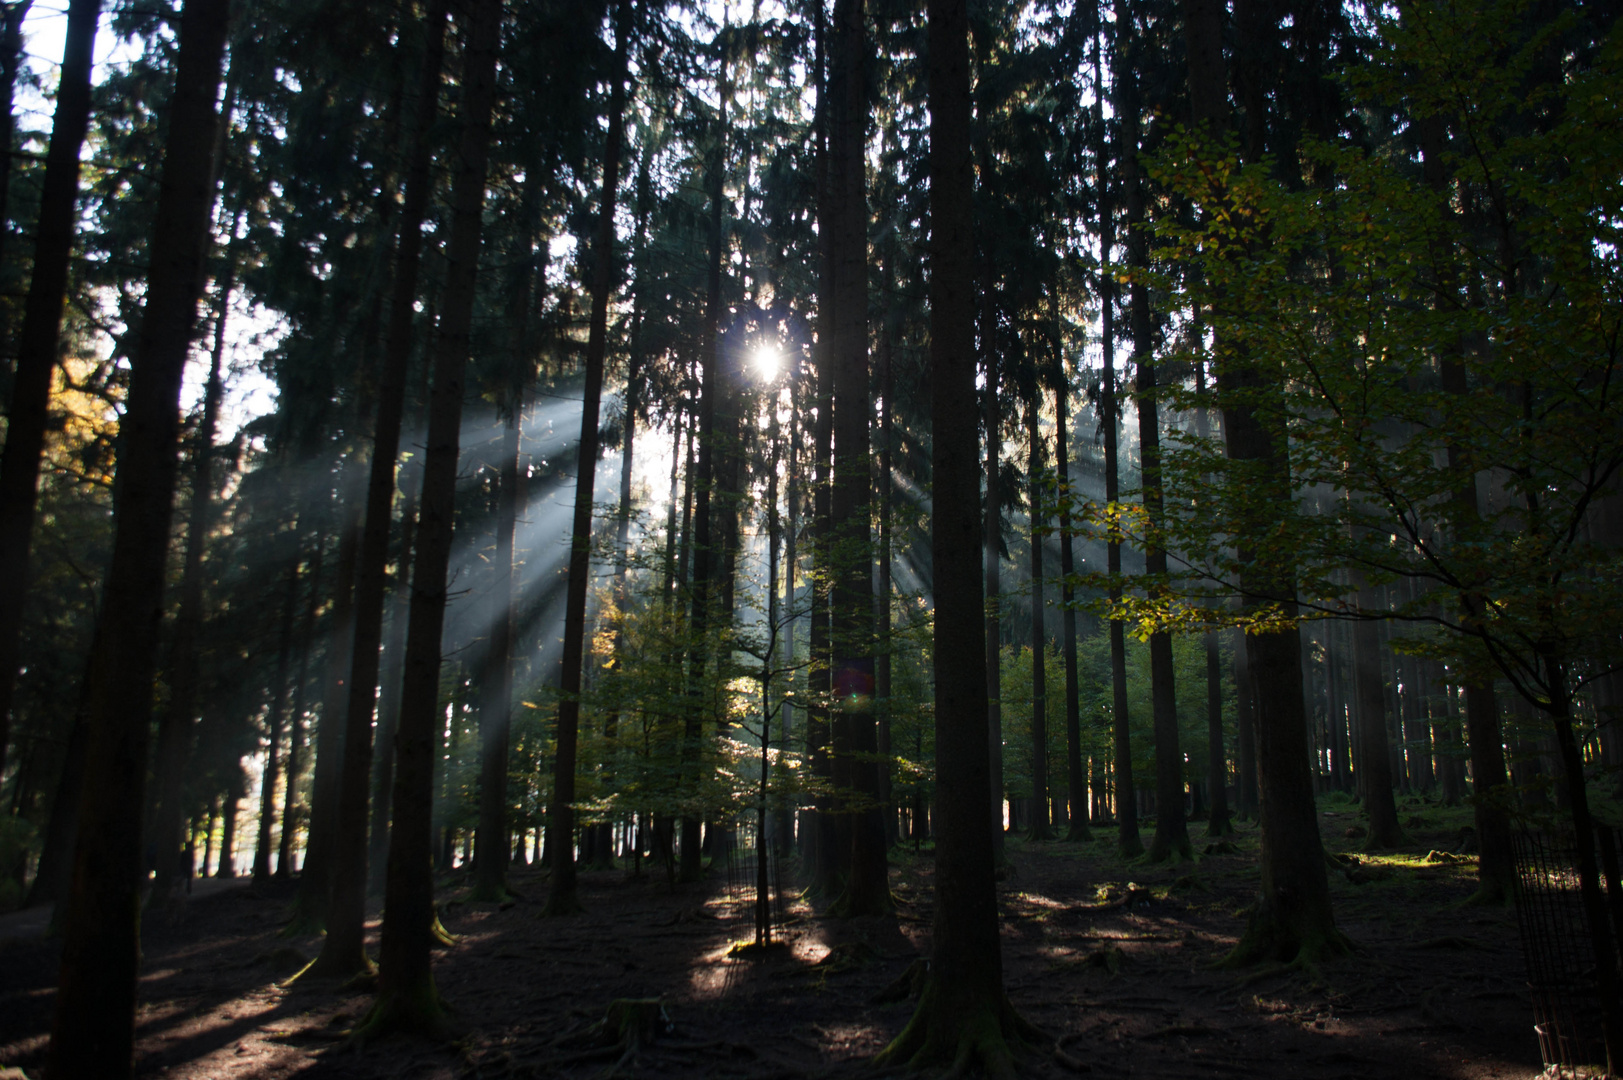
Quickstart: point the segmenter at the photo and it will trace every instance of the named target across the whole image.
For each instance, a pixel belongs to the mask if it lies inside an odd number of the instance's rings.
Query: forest
[[[0,1078],[827,1076],[1603,1076],[1623,1073],[1623,30],[1615,0],[255,0],[0,2],[0,408]]]

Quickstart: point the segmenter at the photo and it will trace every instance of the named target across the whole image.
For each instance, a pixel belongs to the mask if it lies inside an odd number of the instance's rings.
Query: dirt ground
[[[508,905],[460,903],[461,882],[449,881],[440,895],[444,923],[459,941],[437,955],[436,982],[464,1035],[453,1047],[398,1035],[355,1053],[340,1036],[369,1007],[369,995],[280,983],[316,952],[316,940],[279,937],[288,894],[245,886],[195,895],[177,915],[146,921],[137,1074],[165,1078],[445,1078],[652,1076],[769,1078],[873,1076],[864,1063],[906,1024],[913,1002],[873,1000],[930,947],[932,860],[898,850],[892,858],[897,917],[831,920],[791,901],[781,949],[757,959],[729,955],[730,946],[751,936],[749,912],[728,894],[726,873],[673,892],[660,872],[595,871],[582,873],[583,916],[542,920],[545,877],[520,870],[513,881],[522,898]],[[1116,858],[1113,833],[1088,844],[1009,842],[1013,873],[1000,885],[1006,983],[1012,1003],[1059,1044],[1030,1049],[1019,1062],[1021,1076],[1308,1077],[1325,1080],[1530,1078],[1541,1070],[1514,916],[1510,910],[1450,907],[1471,893],[1474,863],[1427,864],[1425,852],[1451,843],[1448,814],[1406,806],[1411,846],[1395,856],[1365,857],[1358,883],[1332,875],[1337,918],[1357,952],[1314,973],[1232,973],[1211,966],[1236,940],[1256,887],[1256,832],[1242,825],[1230,852],[1211,851],[1192,864],[1147,867]],[[36,935],[0,942],[0,1064],[40,1076],[53,1003],[57,945]],[[669,1025],[630,1055],[592,1042],[592,1027],[614,999],[661,999]],[[1330,851],[1350,851],[1353,812],[1331,807],[1322,822]],[[1101,897],[1122,897],[1136,883],[1135,904],[1099,911]],[[1190,824],[1199,851],[1206,825]]]

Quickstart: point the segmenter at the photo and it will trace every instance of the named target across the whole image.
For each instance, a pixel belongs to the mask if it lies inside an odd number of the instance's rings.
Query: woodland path
[[[592,1052],[582,1034],[613,999],[662,997],[674,1032],[620,1063],[617,1076],[782,1078],[873,1075],[863,1063],[907,1022],[912,1003],[871,1001],[929,946],[930,858],[897,852],[893,880],[900,905],[897,919],[827,920],[793,904],[784,948],[765,960],[730,958],[730,944],[749,937],[748,915],[726,897],[724,880],[672,891],[661,873],[587,872],[581,876],[585,916],[540,920],[545,878],[520,870],[513,884],[525,897],[509,905],[458,903],[459,887],[440,893],[444,922],[459,942],[438,955],[435,978],[466,1036],[457,1048],[394,1037],[357,1054],[340,1048],[338,1035],[366,1010],[368,996],[279,984],[318,943],[277,937],[287,894],[237,887],[197,892],[178,914],[147,921],[137,1075],[177,1079],[394,1078],[604,1077],[620,1055]],[[1333,877],[1339,924],[1360,949],[1314,974],[1240,975],[1209,967],[1237,938],[1255,883],[1256,832],[1242,827],[1233,854],[1208,854],[1193,865],[1158,867],[1122,864],[1103,837],[1091,844],[1010,844],[1016,872],[1001,885],[1006,982],[1015,1007],[1059,1040],[1065,1060],[1037,1051],[1022,1059],[1022,1076],[1166,1077],[1312,1077],[1316,1080],[1530,1079],[1540,1069],[1513,914],[1509,910],[1447,907],[1471,892],[1472,863],[1428,865],[1420,857],[1446,839],[1419,826],[1434,815],[1410,810],[1412,849],[1365,864],[1364,884]],[[51,1017],[57,945],[36,937],[0,942],[0,1061],[37,1078]],[[1332,811],[1323,818],[1330,850],[1345,851],[1352,813]],[[1148,894],[1145,905],[1097,910],[1100,896],[1120,897],[1129,878]]]

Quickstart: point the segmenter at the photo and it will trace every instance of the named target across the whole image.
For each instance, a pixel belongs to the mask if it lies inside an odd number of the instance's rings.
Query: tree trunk
[[[1052,839],[1049,816],[1048,746],[1044,611],[1043,537],[1040,532],[1046,521],[1042,495],[1045,469],[1039,419],[1040,391],[1034,382],[1032,399],[1028,404],[1029,451],[1028,490],[1031,531],[1030,543],[1031,575],[1032,718],[1031,723],[1032,744],[1033,808],[1028,835],[1034,842]]]
[[[1103,102],[1095,100],[1096,138],[1095,153],[1100,165],[1097,179],[1104,196],[1099,225],[1101,256],[1101,419],[1104,430],[1104,483],[1106,504],[1119,501],[1119,445],[1120,415],[1117,400],[1114,349],[1115,286],[1111,258],[1114,239],[1114,210],[1109,205],[1108,159],[1101,111]],[[1139,830],[1131,744],[1125,648],[1125,625],[1120,619],[1109,620],[1111,666],[1113,769],[1115,781],[1114,802],[1118,828],[1118,851],[1123,858],[1135,858],[1144,852]],[[1108,595],[1113,605],[1121,600],[1121,547],[1119,537],[1112,531],[1107,537],[1107,570],[1112,582]],[[1096,86],[1101,76],[1100,48],[1096,41],[1094,56]],[[1104,0],[1100,0],[1095,17],[1102,28]]]
[[[276,875],[277,880],[287,880],[294,871],[294,845],[298,821],[298,786],[303,766],[301,758],[305,737],[306,700],[310,644],[314,636],[317,612],[321,602],[320,582],[325,541],[318,530],[308,572],[309,592],[300,638],[298,667],[295,675],[288,754],[284,771],[286,779]]]
[[[615,17],[616,61],[610,99],[597,234],[595,239],[592,296],[570,550],[556,734],[557,743],[550,825],[561,842],[555,845],[545,915],[567,915],[582,910],[576,892],[576,865],[567,838],[573,833],[577,741],[586,637],[586,604],[590,573],[592,514],[599,439],[598,425],[607,343],[607,310],[614,279],[614,218],[621,151],[627,61],[632,30],[629,0],[618,0]]]
[[[1003,745],[1001,703],[1001,611],[1000,578],[1002,538],[1001,483],[1002,412],[998,393],[999,365],[995,341],[995,272],[989,257],[984,260],[985,271],[980,294],[980,347],[985,376],[981,413],[986,444],[984,465],[985,489],[982,532],[984,591],[984,663],[987,692],[988,724],[987,754],[990,764],[988,799],[992,833],[994,867],[1001,874],[1006,866],[1004,819]]]
[[[71,0],[56,96],[57,103],[42,182],[31,273],[8,404],[6,442],[0,458],[0,566],[7,568],[0,576],[0,774],[4,774],[14,693],[20,664],[22,606],[28,594],[31,545],[37,503],[39,471],[47,426],[51,387],[59,351],[59,335],[75,232],[80,155],[90,119],[92,53],[101,6],[100,0]]]
[[[1261,894],[1247,931],[1225,962],[1235,966],[1264,959],[1308,963],[1346,951],[1347,943],[1335,926],[1314,797],[1302,684],[1301,641],[1294,625],[1287,630],[1245,634],[1247,669],[1255,693],[1256,751],[1262,837]],[[1267,375],[1248,364],[1238,347],[1219,338],[1216,371],[1226,449],[1230,461],[1257,479],[1277,506],[1290,505],[1290,462],[1283,432],[1266,427],[1254,403],[1271,390]],[[1195,128],[1219,146],[1228,137],[1228,105],[1222,58],[1223,8],[1216,0],[1181,0]],[[1277,599],[1287,619],[1295,615],[1293,579],[1255,565],[1245,537],[1240,539],[1239,561],[1246,566],[1238,584],[1247,610]]]
[[[960,0],[930,0],[928,7],[931,235],[929,280],[933,499],[932,534],[935,604],[937,784],[940,792],[986,792],[992,783],[986,755],[988,728],[983,641],[977,641],[984,601],[978,574],[976,449],[972,193],[968,154],[970,112],[966,5]],[[1003,988],[991,822],[981,799],[941,797],[936,800],[936,898],[933,951],[928,982],[910,1023],[874,1062],[878,1067],[955,1063],[965,1071],[977,1066],[998,1080],[1015,1076],[1008,1040],[1035,1034],[1010,1007]]]
[[[216,102],[230,11],[227,0],[188,0],[181,17],[179,54],[152,236],[143,318],[132,359],[129,398],[119,426],[122,443],[114,501],[114,541],[103,594],[101,646],[88,671],[85,777],[48,1067],[52,1078],[131,1076],[139,948],[138,907],[142,846],[141,823],[155,662],[174,497],[181,381],[194,327],[215,184]]]
[[[1365,617],[1353,625],[1354,673],[1359,754],[1357,765],[1363,776],[1360,786],[1368,819],[1364,847],[1368,851],[1384,850],[1399,846],[1404,842],[1393,793],[1393,778],[1389,762],[1385,700],[1375,622]],[[1360,610],[1371,611],[1375,608],[1373,590],[1363,588],[1359,593]]]
[[[461,416],[477,277],[502,7],[501,0],[478,0],[468,6],[459,120],[460,138],[452,184],[452,216],[441,319],[435,342],[433,388],[430,403],[399,728],[396,738],[396,766],[377,1001],[358,1034],[366,1038],[399,1025],[430,1034],[444,1034],[448,1026],[434,984],[429,955],[436,925],[431,872],[434,750],[437,743],[442,636],[448,588],[447,570],[452,546]]]
[[[874,609],[870,523],[872,488],[870,441],[871,399],[868,356],[866,148],[865,14],[863,0],[835,0],[831,82],[830,182],[838,211],[833,223],[834,305],[832,333],[834,452],[830,531],[834,577],[832,641],[836,784],[844,772],[855,808],[843,814],[849,838],[848,873],[843,894],[830,910],[843,916],[880,914],[892,911],[883,823],[880,808],[877,734],[874,713]]]
[[[1061,357],[1060,384],[1056,391],[1056,461],[1059,485],[1058,525],[1061,560],[1062,649],[1066,684],[1065,715],[1067,759],[1067,841],[1082,842],[1093,840],[1089,825],[1088,780],[1081,748],[1080,690],[1076,643],[1076,613],[1073,607],[1074,546],[1071,531],[1070,507],[1073,494],[1069,477],[1069,378]]]
[[[1163,541],[1156,534],[1163,516],[1163,501],[1156,372],[1153,357],[1154,342],[1146,272],[1149,264],[1149,238],[1138,163],[1140,140],[1140,106],[1135,68],[1137,41],[1129,36],[1116,90],[1123,129],[1123,181],[1128,221],[1128,265],[1133,274],[1129,289],[1130,319],[1133,340],[1142,483],[1142,503],[1146,517],[1145,568],[1149,596],[1164,595],[1168,560]],[[1157,788],[1156,827],[1146,856],[1152,862],[1193,859],[1184,806],[1185,782],[1176,703],[1172,639],[1169,631],[1157,631],[1149,639]],[[1133,25],[1124,0],[1117,0],[1118,34]]]
[[[266,765],[262,775],[259,819],[252,874],[256,882],[269,881],[271,874],[271,833],[276,810],[275,791],[278,774],[278,753],[288,693],[289,670],[293,645],[292,640],[299,585],[299,565],[297,557],[297,532],[292,536],[295,557],[289,570],[273,680],[271,702],[267,714],[269,733]]]
[[[343,744],[329,876],[333,883],[322,950],[309,975],[342,978],[372,969],[364,947],[369,789],[372,760],[372,730],[375,713],[397,462],[413,336],[423,222],[432,188],[430,134],[437,114],[444,46],[446,0],[433,0],[424,16],[424,47],[401,220],[387,336],[378,391],[377,412],[354,585],[353,635],[345,700]]]
[[[315,733],[313,771],[305,853],[290,926],[300,931],[325,931],[330,899],[343,748],[343,722],[353,629],[353,584],[360,525],[355,508],[348,502],[351,468],[341,468],[339,503],[335,510],[339,519],[338,560],[322,681],[320,721]]]
[[[1227,790],[1227,769],[1224,745],[1222,711],[1223,703],[1221,664],[1218,642],[1214,632],[1208,632],[1204,637],[1207,682],[1208,762],[1209,811],[1207,835],[1213,837],[1227,835],[1233,832]]]
[[[9,194],[16,137],[15,94],[17,79],[24,55],[23,25],[34,0],[15,0],[4,5],[0,28],[0,80],[3,84],[4,102],[0,118],[0,265],[5,265],[5,250],[9,236]],[[0,746],[0,770],[3,770],[3,746]]]
[[[218,285],[209,372],[206,380],[203,414],[196,434],[180,599],[169,660],[170,699],[158,717],[155,779],[157,794],[151,825],[156,854],[156,873],[148,905],[158,907],[168,902],[180,876],[190,881],[189,867],[181,866],[182,852],[174,846],[184,842],[186,774],[194,739],[194,718],[199,690],[198,636],[202,629],[204,594],[203,556],[211,517],[213,446],[223,390],[221,371],[225,348],[225,329],[235,280],[236,242],[240,213],[232,220],[223,273]],[[221,137],[230,121],[229,105],[221,118]]]

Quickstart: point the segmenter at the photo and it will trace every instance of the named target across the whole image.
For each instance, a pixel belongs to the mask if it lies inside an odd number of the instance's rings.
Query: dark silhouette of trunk
[[[1246,666],[1255,693],[1256,751],[1262,837],[1261,893],[1244,936],[1224,962],[1236,966],[1266,959],[1307,963],[1344,952],[1348,943],[1335,927],[1315,803],[1302,680],[1301,643],[1297,629],[1245,634]],[[1228,458],[1249,477],[1254,475],[1273,504],[1285,508],[1291,500],[1290,465],[1284,432],[1267,427],[1256,404],[1274,390],[1264,373],[1248,363],[1241,349],[1218,335],[1216,372]],[[1195,129],[1214,140],[1226,139],[1229,121],[1222,53],[1223,7],[1215,0],[1181,0]],[[1254,563],[1247,538],[1237,544],[1243,570],[1239,583],[1243,606],[1248,612],[1271,600],[1286,599],[1280,607],[1287,619],[1295,615],[1294,582],[1288,573]]]
[[[871,477],[867,294],[867,208],[865,184],[866,108],[865,16],[863,0],[835,0],[831,74],[830,193],[838,209],[833,221],[834,305],[832,335],[834,452],[830,531],[834,575],[832,627],[835,777],[838,786],[843,772],[854,805],[843,814],[850,841],[845,889],[830,911],[847,917],[892,911],[879,788],[878,748],[874,710],[874,602],[870,537]]]
[[[0,575],[0,774],[4,774],[12,708],[20,660],[22,606],[28,593],[32,535],[36,512],[40,464],[48,421],[50,390],[59,351],[59,337],[75,231],[80,155],[90,119],[92,54],[101,0],[71,0],[56,96],[56,107],[41,189],[31,273],[8,403],[6,442],[0,458],[0,565],[6,568]],[[9,162],[10,142],[3,147]]]
[[[372,796],[367,857],[369,894],[381,894],[385,888],[389,827],[395,751],[395,741],[401,704],[401,681],[404,670],[403,658],[409,619],[410,591],[410,571],[417,514],[416,485],[412,476],[402,469],[401,486],[404,494],[400,528],[400,546],[391,605],[389,638],[385,646],[378,702],[378,718],[375,736],[377,749],[371,781]]]
[[[343,721],[350,667],[350,649],[353,639],[353,590],[360,523],[350,499],[354,465],[341,469],[339,495],[335,512],[339,519],[336,572],[322,683],[320,721],[315,734],[313,772],[304,861],[289,926],[293,932],[318,932],[326,929],[331,888],[343,745]]]
[[[388,327],[378,386],[377,411],[364,507],[364,520],[356,560],[348,685],[344,703],[344,733],[330,870],[332,887],[322,951],[308,972],[311,976],[344,978],[373,968],[364,945],[369,787],[372,759],[372,730],[375,713],[397,462],[412,345],[424,219],[433,182],[430,172],[431,132],[437,113],[444,49],[446,0],[433,0],[424,16],[424,45],[401,217]]]
[[[807,753],[813,776],[827,784],[833,780],[830,753],[830,695],[832,683],[830,660],[830,492],[832,485],[834,363],[833,347],[835,296],[834,234],[838,208],[833,200],[829,140],[830,93],[825,76],[829,36],[824,3],[815,3],[815,74],[816,92],[815,137],[817,144],[818,267],[814,397],[816,416],[813,432],[814,471],[812,507],[813,575],[809,637]],[[825,900],[836,898],[844,886],[843,865],[831,803],[825,789],[814,797],[812,817],[810,895]]]
[[[501,0],[478,0],[468,5],[459,112],[460,134],[451,193],[452,218],[440,321],[434,345],[433,373],[399,725],[396,737],[396,767],[376,1005],[357,1034],[368,1038],[398,1026],[437,1036],[448,1030],[433,978],[429,955],[436,931],[431,869],[434,760],[439,743],[441,650],[453,532],[461,417],[477,278],[502,9]]]
[[[246,788],[246,774],[238,765],[231,768],[232,778],[225,795],[222,821],[220,857],[215,877],[228,879],[236,876],[234,854],[235,840],[239,816],[238,804]]]
[[[987,757],[988,723],[983,642],[979,640],[984,601],[977,562],[984,554],[984,536],[977,536],[977,462],[973,307],[975,243],[969,154],[970,103],[967,13],[963,0],[930,0],[928,7],[928,69],[931,124],[929,281],[933,500],[932,531],[935,625],[937,802],[935,806],[936,888],[934,939],[929,978],[912,1019],[874,1064],[915,1069],[943,1062],[1002,1078],[1015,1075],[1008,1041],[1036,1034],[1014,1012],[1003,989],[991,821],[980,798],[952,798],[947,792],[988,792],[992,783]]]
[[[697,470],[693,516],[689,680],[684,755],[690,782],[696,785],[703,767],[701,746],[706,678],[709,656],[707,637],[716,621],[721,572],[725,562],[725,532],[717,487],[725,469],[720,460],[726,406],[720,402],[728,382],[719,345],[723,248],[724,189],[726,169],[727,105],[730,93],[724,26],[718,32],[718,115],[706,169],[709,188],[707,278],[706,303],[701,350],[704,358],[699,417]],[[679,879],[692,882],[703,878],[700,814],[688,813],[681,818]]]
[[[1102,192],[1099,226],[1101,257],[1101,421],[1104,431],[1104,482],[1106,503],[1118,502],[1120,487],[1119,439],[1120,425],[1114,359],[1116,289],[1111,260],[1115,233],[1114,208],[1109,187],[1108,152],[1102,115],[1102,101],[1096,99],[1094,114],[1096,133],[1095,156],[1100,165],[1096,179]],[[1111,662],[1113,771],[1115,780],[1114,803],[1118,829],[1118,851],[1125,858],[1134,858],[1144,852],[1139,830],[1133,767],[1126,667],[1125,625],[1121,619],[1110,619],[1109,628]],[[1119,536],[1111,532],[1106,545],[1107,571],[1113,581],[1109,596],[1113,604],[1120,601],[1121,549]],[[1103,0],[1099,1],[1095,16],[1100,32],[1095,41],[1094,53],[1095,85],[1102,85]]]
[[[1129,305],[1136,374],[1136,402],[1139,421],[1142,501],[1146,518],[1145,569],[1150,596],[1163,595],[1168,553],[1156,533],[1163,517],[1157,383],[1149,293],[1145,275],[1149,262],[1149,238],[1139,164],[1141,110],[1137,82],[1138,43],[1127,28],[1133,25],[1124,0],[1117,0],[1117,33],[1126,34],[1116,87],[1118,112],[1122,125],[1122,174],[1128,224],[1127,263],[1133,275],[1129,288]],[[1146,856],[1153,862],[1193,858],[1184,805],[1185,779],[1177,716],[1172,639],[1170,632],[1158,630],[1149,637],[1152,706],[1156,769],[1156,827]]]
[[[553,794],[549,824],[555,838],[545,915],[566,915],[582,910],[576,892],[576,866],[568,838],[572,836],[579,714],[586,640],[586,604],[590,572],[592,514],[599,435],[598,427],[607,343],[607,310],[614,277],[614,219],[621,152],[627,61],[632,30],[630,0],[619,0],[615,14],[616,60],[610,99],[594,260],[591,307],[568,574],[557,724]]]
[[[320,590],[325,539],[318,531],[307,574],[309,594],[300,635],[299,658],[294,684],[288,755],[284,771],[286,779],[276,874],[277,880],[287,880],[294,871],[294,844],[298,823],[298,784],[304,765],[301,752],[304,748],[309,656],[322,594]]]
[[[211,516],[214,441],[223,390],[221,371],[225,348],[225,332],[236,269],[235,235],[241,213],[233,219],[216,305],[209,372],[206,381],[202,418],[195,436],[192,477],[180,599],[169,660],[170,699],[158,717],[155,779],[157,796],[152,817],[152,840],[156,853],[155,877],[148,903],[155,908],[168,903],[179,880],[189,880],[191,863],[186,860],[185,779],[192,752],[200,675],[198,640],[203,624],[204,583],[203,558]],[[229,107],[222,113],[222,133],[230,118]]]
[[[522,213],[524,220],[523,255],[509,316],[512,322],[512,353],[506,385],[498,388],[508,407],[499,454],[499,480],[495,554],[489,616],[489,643],[483,672],[480,712],[481,747],[479,821],[476,843],[475,881],[469,898],[500,902],[508,897],[506,874],[510,858],[507,786],[512,704],[514,615],[520,601],[514,575],[517,518],[527,498],[527,483],[521,476],[524,415],[530,394],[519,386],[530,384],[529,311],[533,300],[535,207],[539,197],[540,179],[531,175],[526,181]]]
[[[155,663],[175,489],[181,381],[195,325],[215,183],[216,103],[230,12],[228,0],[189,0],[182,13],[176,74],[152,234],[143,316],[131,360],[129,395],[120,424],[121,450],[114,500],[114,541],[103,592],[101,647],[91,661],[85,704],[87,743],[79,825],[47,1072],[55,1078],[132,1076],[139,937],[138,901],[142,861],[142,813]]]
[[[1225,755],[1222,715],[1222,670],[1219,642],[1215,632],[1208,632],[1203,636],[1206,665],[1208,740],[1208,784],[1210,798],[1207,837],[1225,836],[1233,832],[1227,789],[1228,772]],[[1195,414],[1197,434],[1203,441],[1210,437],[1210,411],[1200,407]],[[1199,397],[1206,397],[1208,389],[1205,364],[1197,362],[1195,366],[1196,390]],[[1203,334],[1203,312],[1196,308],[1194,324],[1196,332]]]
[[[299,565],[297,557],[297,532],[292,537],[295,557],[290,567],[279,636],[276,665],[273,676],[272,696],[267,715],[269,734],[266,765],[262,776],[259,818],[252,875],[256,882],[269,881],[271,874],[271,833],[275,818],[275,792],[278,775],[278,753],[282,730],[282,719],[286,709],[299,581]]]
[[[1353,624],[1353,658],[1359,752],[1356,764],[1363,775],[1360,787],[1367,816],[1367,829],[1364,839],[1364,850],[1383,850],[1400,846],[1404,841],[1397,814],[1388,744],[1385,697],[1376,624],[1371,618],[1362,618]],[[1370,616],[1376,608],[1374,589],[1359,590],[1358,600],[1361,612]]]
[[[1207,835],[1214,837],[1227,835],[1233,832],[1227,789],[1228,774],[1224,745],[1222,676],[1219,646],[1215,632],[1209,632],[1203,636],[1206,663],[1208,739],[1208,774],[1209,802]]]
[[[1060,386],[1056,390],[1056,463],[1059,487],[1058,524],[1061,561],[1061,641],[1066,683],[1065,718],[1066,729],[1068,826],[1066,840],[1076,842],[1093,840],[1089,824],[1088,779],[1081,748],[1080,690],[1076,645],[1076,618],[1072,580],[1074,569],[1074,547],[1071,532],[1070,503],[1072,496],[1069,475],[1069,393],[1068,378],[1062,365]]]
[[[879,422],[878,505],[879,541],[877,594],[875,600],[876,629],[875,706],[877,711],[878,795],[886,851],[898,840],[897,810],[893,793],[892,708],[892,569],[892,431],[894,319],[890,315],[888,302],[881,332],[880,380],[881,410]],[[887,293],[891,292],[891,260],[887,252],[883,265],[881,278]]]
[[[1234,651],[1233,673],[1235,684],[1237,747],[1237,808],[1241,819],[1256,820],[1259,812],[1256,767],[1256,735],[1252,685],[1246,661],[1247,648],[1243,631],[1237,633]]]
[[[1028,834],[1033,841],[1051,840],[1048,768],[1048,750],[1044,610],[1043,538],[1041,534],[1046,518],[1042,495],[1045,469],[1039,419],[1040,391],[1034,383],[1031,400],[1027,404],[1030,447],[1028,476],[1031,534],[1030,540],[1032,683],[1032,773],[1033,779],[1032,814]]]
[[[988,714],[988,759],[990,763],[989,809],[993,828],[994,862],[999,873],[1005,868],[1003,753],[1001,702],[1001,609],[1000,580],[1002,533],[1000,473],[1002,432],[1001,409],[998,395],[999,365],[996,349],[995,272],[989,257],[985,259],[980,299],[980,348],[985,376],[981,413],[986,443],[984,460],[985,490],[982,527],[984,592],[984,658]]]
[[[16,137],[15,96],[16,84],[24,53],[23,25],[34,0],[17,0],[5,5],[0,20],[0,79],[3,83],[4,107],[0,115],[0,266],[5,265],[5,251],[9,236],[9,192]],[[3,739],[0,739],[0,767],[3,767]]]
[[[1514,896],[1517,883],[1511,844],[1511,823],[1503,789],[1508,781],[1497,702],[1492,683],[1474,679],[1465,686],[1466,724],[1471,756],[1475,820],[1479,850],[1479,891],[1474,899],[1488,903],[1504,903]],[[1423,174],[1429,188],[1442,199],[1448,198],[1449,181],[1444,163],[1445,128],[1440,117],[1424,117],[1415,123],[1423,160]],[[1452,507],[1462,531],[1480,527],[1480,510],[1474,468],[1458,447],[1448,447],[1448,465],[1459,476]],[[1462,356],[1456,352],[1440,356],[1440,382],[1445,393],[1463,397],[1468,389]],[[1450,310],[1458,301],[1451,251],[1439,251],[1437,307]],[[1484,605],[1481,598],[1467,593],[1459,597],[1466,625],[1480,621]]]

